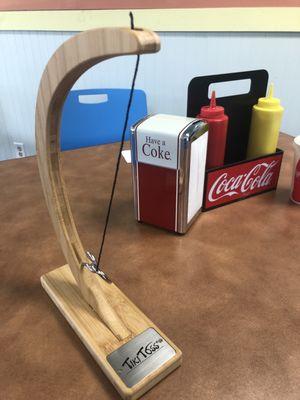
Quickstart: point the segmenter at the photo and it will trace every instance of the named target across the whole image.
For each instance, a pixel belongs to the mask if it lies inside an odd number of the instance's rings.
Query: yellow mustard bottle
[[[273,97],[274,87],[273,82],[269,88],[267,97],[260,98],[257,104],[253,106],[249,140],[247,150],[247,158],[253,158],[258,157],[272,153],[276,151],[281,122],[284,109],[280,104],[280,99]]]

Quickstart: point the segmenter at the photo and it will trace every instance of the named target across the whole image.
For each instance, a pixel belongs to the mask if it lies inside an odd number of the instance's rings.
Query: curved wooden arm
[[[131,334],[116,311],[117,306],[116,287],[113,283],[109,284],[98,276],[81,267],[81,263],[89,261],[86,256],[75,226],[61,172],[59,131],[62,108],[66,97],[69,91],[78,78],[90,67],[107,59],[118,56],[158,52],[160,48],[160,42],[158,37],[155,33],[145,30],[133,30],[125,28],[105,28],[91,30],[78,34],[61,45],[47,64],[40,83],[36,108],[36,136],[38,163],[43,188],[49,212],[64,254],[84,299],[90,304],[105,324],[120,341]],[[114,296],[114,302],[110,301],[111,296]]]

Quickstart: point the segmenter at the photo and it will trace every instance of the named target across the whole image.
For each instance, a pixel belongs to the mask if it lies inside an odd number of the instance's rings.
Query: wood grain
[[[66,267],[54,271],[42,278],[42,284],[97,360],[124,398],[137,398],[170,371],[180,364],[181,354],[179,349],[171,361],[172,369],[167,363],[159,374],[152,374],[129,390],[108,365],[105,355],[153,325],[124,295],[114,284],[106,281],[82,267],[82,263],[89,262],[77,232],[69,204],[67,193],[61,172],[59,132],[62,107],[68,92],[78,78],[90,67],[109,58],[124,55],[150,53],[158,51],[160,47],[159,37],[150,31],[121,28],[105,28],[84,32],[73,37],[63,44],[54,54],[47,65],[42,77],[38,94],[36,110],[36,133],[37,153],[40,175],[48,209],[60,244],[75,281],[70,283],[70,272],[65,272]],[[95,348],[94,336],[101,337],[101,342]],[[88,304],[96,313],[91,315]]]
[[[112,307],[108,299],[115,296],[115,286],[99,279],[81,266],[82,262],[88,262],[74,223],[63,179],[61,173],[59,131],[62,106],[69,90],[80,76],[90,67],[106,59],[124,54],[130,54],[154,52],[159,50],[159,39],[155,34],[149,31],[133,31],[129,29],[116,29],[112,28],[87,31],[75,36],[64,43],[54,54],[47,65],[42,77],[38,94],[36,110],[36,139],[39,170],[47,204],[51,218],[64,254],[85,300],[91,305],[113,333],[120,339],[130,336],[131,332],[124,324],[117,312]]]
[[[131,301],[120,291],[115,299],[121,300],[124,319],[130,328],[132,332],[140,333],[150,327],[154,328],[176,351],[176,355],[153,373],[141,381],[132,388],[128,388],[119,377],[105,358],[112,352],[128,341],[128,338],[120,342],[105,325],[83,299],[73,276],[67,264],[45,275],[41,279],[42,285],[84,344],[103,371],[123,398],[132,400],[137,399],[181,364],[181,352]]]

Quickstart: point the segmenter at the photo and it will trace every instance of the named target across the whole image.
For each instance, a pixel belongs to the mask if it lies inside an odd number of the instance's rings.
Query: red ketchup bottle
[[[215,92],[213,90],[209,106],[203,106],[200,112],[197,117],[207,122],[209,126],[209,130],[207,151],[206,168],[208,169],[222,166],[224,162],[226,144],[228,121],[228,116],[224,112],[224,107],[216,105],[216,99]]]

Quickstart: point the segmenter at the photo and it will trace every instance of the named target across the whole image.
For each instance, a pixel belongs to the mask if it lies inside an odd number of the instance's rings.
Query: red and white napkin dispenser
[[[208,125],[199,119],[163,114],[156,114],[145,118],[131,128],[131,150],[133,174],[135,212],[137,220],[180,233],[185,233],[202,209],[208,132]]]

